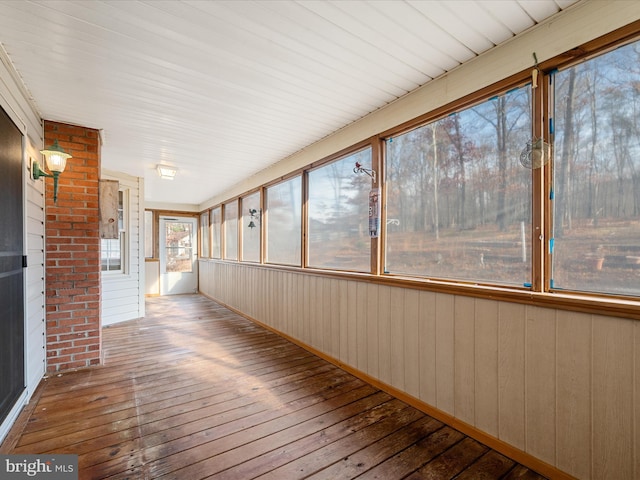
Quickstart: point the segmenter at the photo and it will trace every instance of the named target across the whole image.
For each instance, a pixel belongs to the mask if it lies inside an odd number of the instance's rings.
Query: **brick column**
[[[53,122],[44,121],[45,147],[50,146],[56,138],[61,147],[72,155],[59,179],[57,204],[53,204],[53,179],[46,178],[45,196],[46,212],[45,228],[46,240],[46,327],[47,371],[52,372],[98,365],[101,361],[100,278],[99,193],[100,155],[99,135],[97,130]]]

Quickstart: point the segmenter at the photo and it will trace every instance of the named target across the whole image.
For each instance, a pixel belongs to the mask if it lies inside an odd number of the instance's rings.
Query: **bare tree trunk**
[[[624,123],[622,119],[615,116],[612,116],[613,146],[613,150],[615,159],[617,176],[617,183],[619,195],[617,197],[617,212],[616,216],[620,218],[624,217],[626,214],[624,189],[625,191],[625,172],[624,167],[626,158],[627,142]],[[619,122],[620,125],[616,127],[616,122]]]
[[[560,190],[557,195],[562,199],[558,204],[560,210],[558,217],[559,221],[555,230],[555,235],[559,237],[563,236],[565,219],[570,230],[571,226],[571,214],[569,206],[569,187],[570,167],[571,161],[570,154],[572,150],[574,134],[573,119],[573,106],[575,82],[575,68],[569,69],[569,74],[566,105],[564,115],[564,124],[565,136],[562,148],[560,167],[558,173]]]
[[[438,164],[438,156],[437,137],[436,132],[437,124],[433,122],[432,129],[433,159],[433,169],[434,199],[433,218],[435,238],[439,240],[439,227],[438,194],[439,179],[438,174],[439,165]]]
[[[421,149],[419,153],[420,161],[419,169],[420,173],[419,191],[420,201],[420,209],[416,216],[419,223],[419,231],[426,231],[429,224],[429,210],[428,205],[429,201],[427,192],[428,170],[429,166],[426,160],[425,152]]]
[[[598,210],[597,205],[598,181],[597,162],[596,151],[598,140],[597,106],[596,103],[596,72],[594,72],[593,80],[593,84],[589,86],[590,94],[590,115],[592,135],[591,150],[590,155],[591,157],[589,173],[589,188],[588,211],[588,217],[591,217],[593,226],[597,228],[598,222]],[[593,179],[595,176],[595,182]]]
[[[453,140],[457,153],[457,159],[459,174],[459,189],[460,193],[459,198],[459,203],[457,213],[459,228],[466,228],[465,208],[466,200],[466,173],[465,168],[464,147],[460,131],[459,115],[453,116],[454,122],[454,130],[455,134]]]
[[[506,114],[505,110],[506,106],[506,98],[500,95],[497,99],[496,113],[497,115],[497,121],[496,125],[498,154],[499,182],[497,196],[497,209],[496,222],[500,230],[504,231],[506,227],[506,199],[507,177],[507,152],[506,143],[507,135]]]

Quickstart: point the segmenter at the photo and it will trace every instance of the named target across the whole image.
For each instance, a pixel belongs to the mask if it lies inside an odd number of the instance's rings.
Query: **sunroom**
[[[429,478],[444,463],[461,467],[437,478],[475,478],[484,464],[499,465],[485,478],[639,478],[640,469],[640,3],[632,1],[347,1],[0,2],[0,97],[2,137],[0,211],[3,221],[0,291],[3,331],[0,411],[2,454],[79,454],[80,478],[258,478],[375,478]],[[286,368],[305,389],[373,388],[369,396],[400,404],[406,421],[365,444],[349,450],[347,440],[322,440],[328,428],[277,443],[274,431],[201,458],[187,456],[206,447],[228,413],[203,414],[218,394],[284,407],[277,381],[254,373],[259,368]],[[414,422],[432,432],[445,428],[460,435],[450,448],[392,477],[393,466],[421,456],[414,442],[394,440]],[[77,417],[94,408],[114,409],[110,397],[117,387],[132,416],[83,424]],[[189,407],[154,389],[138,390],[156,374],[168,385],[190,377]],[[170,410],[150,447],[141,419],[157,403]],[[59,173],[40,152],[59,148],[70,156]],[[104,441],[97,448],[73,429],[78,425]],[[319,446],[297,457],[284,457],[314,438]],[[192,408],[188,422],[167,426],[181,408]],[[258,429],[253,410],[239,429]],[[226,379],[229,392],[203,388]],[[250,376],[234,376],[248,364]]]

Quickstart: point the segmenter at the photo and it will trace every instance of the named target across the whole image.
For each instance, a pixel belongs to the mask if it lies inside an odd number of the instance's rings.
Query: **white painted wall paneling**
[[[26,309],[25,313],[27,346],[26,354],[27,364],[27,388],[30,393],[34,391],[45,373],[46,366],[45,362],[46,354],[45,345],[46,341],[45,328],[45,301],[44,297],[45,283],[44,223],[45,219],[43,188],[45,183],[27,180],[26,185],[27,252],[26,287],[25,293],[26,299]],[[33,154],[31,145],[28,153]]]

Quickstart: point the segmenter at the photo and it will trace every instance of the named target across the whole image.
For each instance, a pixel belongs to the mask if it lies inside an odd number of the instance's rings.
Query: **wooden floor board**
[[[415,472],[406,478],[406,480],[438,480],[444,478],[454,478],[463,470],[477,460],[488,450],[487,447],[468,437],[466,437],[459,442]]]
[[[176,467],[181,468],[189,468],[192,464],[197,463],[199,467],[216,455],[258,440],[262,440],[284,429],[315,418],[326,412],[339,411],[340,407],[346,406],[353,402],[360,401],[363,407],[373,401],[372,397],[377,401],[381,401],[388,396],[368,386],[364,386],[339,395],[326,400],[286,414],[259,424],[251,426],[240,431],[230,432],[224,436],[205,443],[195,442],[192,437],[188,437],[188,443],[182,442],[176,453],[151,463],[150,467],[153,478],[157,478],[164,474],[176,471]],[[184,474],[178,471],[176,479]],[[188,475],[181,478],[199,478]],[[166,449],[167,444],[163,444],[161,448]],[[189,446],[189,450],[185,451],[184,446]],[[266,442],[271,444],[269,437]]]
[[[446,426],[423,438],[397,454],[360,475],[358,479],[399,479],[404,478],[432,460],[445,451],[450,447],[464,438],[461,433]]]
[[[103,329],[104,366],[48,376],[39,388],[35,405],[21,416],[1,451],[8,453],[70,453],[79,455],[80,479],[204,479],[232,480],[253,478],[287,480],[310,478],[315,480],[432,478],[470,480],[539,480],[543,477],[321,359],[200,295],[148,298],[147,317]]]
[[[207,437],[210,438],[213,434],[212,428],[225,419],[227,423],[236,418],[244,419],[254,414],[251,420],[255,421],[255,414],[266,411],[273,412],[273,409],[267,410],[264,404],[256,401],[257,393],[254,397],[248,396],[238,396],[218,402],[211,400],[201,401],[194,405],[197,408],[185,408],[185,404],[177,405],[160,410],[154,411],[147,415],[141,413],[137,418],[137,424],[129,429],[133,435],[139,432],[145,439],[145,446],[149,447],[157,444],[168,443],[169,439],[190,435],[193,440],[193,434],[203,429],[207,431]],[[100,451],[104,445],[112,443],[122,431],[83,442],[83,444],[75,447],[76,453],[85,454],[97,451],[94,455],[94,461],[99,461]],[[307,392],[294,393],[288,396],[282,395],[283,401],[289,398],[293,399],[307,394]]]
[[[371,415],[369,411],[363,411],[351,417],[295,442],[286,444],[214,475],[215,479],[227,479],[232,480],[240,478],[254,478],[269,472],[276,468],[294,461],[305,455],[316,451],[324,446],[347,436],[369,425],[376,420],[375,416]],[[333,478],[346,478],[340,475],[332,474]],[[424,416],[423,419],[417,421],[425,420]]]
[[[521,465],[516,465],[508,474],[504,476],[501,480],[542,480],[544,477],[529,469]]]
[[[351,455],[370,444],[378,441],[395,428],[399,428],[419,418],[421,413],[412,408],[404,408],[396,403],[389,412],[379,411],[374,418],[374,422],[359,430],[353,432],[349,435],[295,460],[282,467],[273,470],[257,478],[272,480],[286,478],[298,478],[311,476],[336,463],[346,456]]]
[[[295,452],[300,454],[301,442],[309,447],[308,437],[316,437],[320,433],[334,428],[337,424],[351,419],[364,409],[370,412],[378,412],[376,416],[381,415],[387,410],[394,411],[398,407],[389,405],[389,399],[378,392],[362,399],[308,420],[277,431],[270,435],[256,439],[210,458],[205,461],[173,473],[166,478],[201,478],[205,478],[249,461],[276,448],[282,448],[286,446],[290,449],[296,448]],[[318,449],[322,447],[322,441],[315,441],[312,448]],[[253,478],[257,475],[253,471],[248,478]],[[226,478],[243,478],[231,475]],[[351,429],[355,432],[355,422]],[[370,422],[376,421],[370,418]],[[283,476],[279,478],[289,478]]]
[[[77,423],[79,415],[87,420],[96,415],[104,417],[107,413],[103,407],[86,408],[97,404],[96,402],[109,404],[109,411],[116,411],[117,406],[121,405],[124,409],[133,407],[133,401],[129,400],[130,394],[125,394],[118,396],[108,396],[111,391],[120,392],[126,389],[128,382],[118,382],[116,387],[109,383],[103,392],[97,391],[91,394],[76,395],[74,399],[80,403],[72,408],[59,409],[55,412],[50,409],[45,417],[39,416],[33,417],[24,433],[42,429],[38,422],[41,417],[50,422],[54,418],[58,423],[58,434],[62,423],[62,418],[66,417]],[[137,398],[140,412],[145,412],[147,408],[143,401],[143,397],[154,399],[152,404],[161,409],[163,405],[160,401],[164,395],[167,399],[164,404],[175,405],[193,388],[198,395],[191,395],[197,398],[204,395],[211,396],[218,394],[228,394],[230,385],[228,381],[220,388],[224,390],[220,393],[214,391],[204,382],[207,378],[200,377],[196,384],[191,384],[194,380],[190,378],[189,383],[180,385],[180,378],[172,377],[158,379],[157,383],[137,383],[138,394]],[[335,377],[333,370],[327,364],[314,357],[309,357],[309,362],[305,363],[301,378],[297,381],[299,385],[309,381],[305,378],[310,373],[321,374],[323,370],[325,376]],[[286,385],[287,379],[294,380],[292,370],[286,371],[280,363],[281,376],[269,382],[274,389],[277,384]],[[46,407],[51,401],[45,401],[40,404]],[[279,391],[284,393],[285,389],[281,386]],[[296,387],[292,380],[289,385]],[[164,390],[166,385],[170,390]],[[215,373],[210,374],[214,377]]]
[[[514,462],[506,457],[494,451],[490,450],[483,455],[477,462],[475,462],[456,477],[456,480],[490,480],[501,477],[511,470],[514,466]]]
[[[442,423],[428,416],[423,416],[404,426],[377,442],[373,443],[362,449],[343,458],[338,462],[309,477],[316,480],[327,478],[354,478],[360,475],[402,451],[421,439],[443,427]]]

